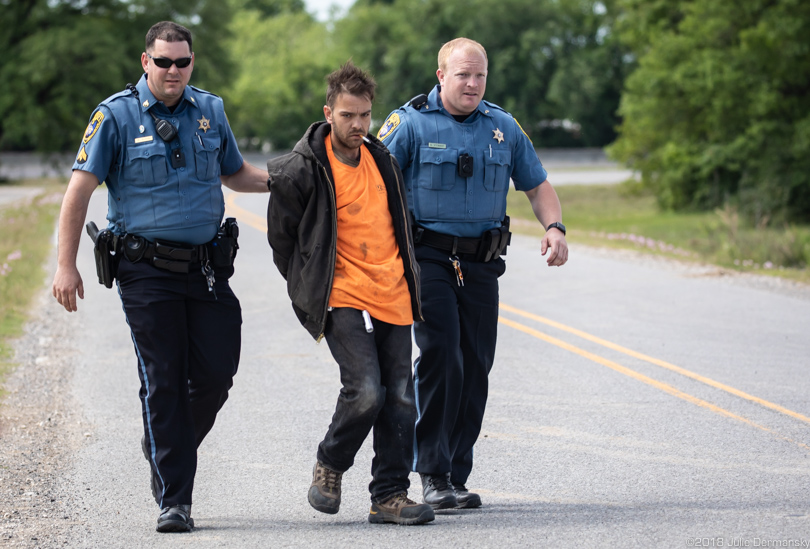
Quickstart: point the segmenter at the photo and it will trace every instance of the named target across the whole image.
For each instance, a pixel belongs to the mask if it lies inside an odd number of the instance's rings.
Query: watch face
[[[566,234],[566,229],[564,225],[562,223],[558,222],[553,222],[555,223],[550,224],[547,230],[549,230],[552,228],[556,228],[560,230],[563,234]]]

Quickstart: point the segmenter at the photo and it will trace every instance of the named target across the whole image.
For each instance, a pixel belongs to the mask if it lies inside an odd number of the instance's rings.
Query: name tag
[[[140,143],[153,141],[153,136],[148,136],[136,138],[135,138],[134,142],[137,144]]]
[[[429,148],[443,149],[446,149],[446,144],[438,143],[430,143],[428,144]]]

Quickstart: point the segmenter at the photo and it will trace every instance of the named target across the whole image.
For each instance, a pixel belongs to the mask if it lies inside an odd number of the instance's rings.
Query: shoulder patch
[[[387,137],[393,133],[393,131],[397,128],[401,121],[400,117],[398,113],[392,113],[385,122],[378,132],[377,137],[381,142]]]
[[[83,143],[86,144],[90,141],[95,134],[99,128],[104,119],[104,115],[102,111],[98,109],[88,125],[83,138]]]

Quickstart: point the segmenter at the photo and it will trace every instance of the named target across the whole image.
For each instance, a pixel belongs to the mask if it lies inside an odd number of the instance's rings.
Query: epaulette
[[[211,92],[195,86],[189,84],[188,87],[197,92],[204,94],[210,95],[215,97],[219,97],[219,96]]]
[[[128,97],[134,94],[127,88],[110,96],[99,104],[107,104],[119,98],[124,97]]]
[[[427,104],[428,98],[427,94],[419,94],[413,98],[409,101],[408,105],[417,110],[420,110],[423,106]]]
[[[489,107],[489,108],[498,110],[507,114],[511,114],[510,113],[498,105],[485,100],[481,101]]]

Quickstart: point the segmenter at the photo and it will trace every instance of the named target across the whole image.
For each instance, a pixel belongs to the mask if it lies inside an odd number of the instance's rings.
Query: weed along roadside
[[[652,195],[637,191],[637,185],[615,185],[565,185],[555,188],[563,206],[563,217],[568,230],[568,242],[600,247],[630,249],[679,260],[709,263],[729,271],[775,276],[810,285],[810,274],[807,267],[810,262],[810,225],[766,226],[749,226],[732,206],[708,212],[679,212],[661,211]],[[543,234],[528,202],[518,193],[509,193],[508,212],[512,218],[514,230],[528,234]]]
[[[0,196],[7,197],[0,201],[0,277],[0,384],[14,365],[13,340],[20,336],[33,298],[46,284],[44,265],[53,245],[52,238],[65,185],[53,180],[26,181],[24,185],[0,185]],[[3,394],[0,386],[0,399]]]

